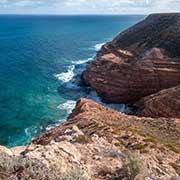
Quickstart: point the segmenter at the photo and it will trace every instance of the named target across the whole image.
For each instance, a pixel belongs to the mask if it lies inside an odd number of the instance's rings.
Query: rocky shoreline
[[[104,45],[100,51],[98,52],[96,60],[91,63],[83,74],[83,78],[87,84],[97,91],[104,101],[108,102],[119,103],[133,104],[138,101],[142,102],[141,98],[160,92],[162,90],[180,85],[180,27],[179,29],[180,21],[180,13],[174,14],[156,14],[148,16],[146,19],[118,35],[114,40]],[[176,97],[171,99],[171,103],[176,105],[177,108],[175,114],[171,116],[172,112],[167,112],[163,115],[171,117],[179,117],[180,105],[180,91],[177,89],[173,97]],[[143,109],[144,115],[149,116],[153,116],[160,107],[160,104],[156,103],[148,103],[148,106],[155,106],[153,107],[149,107],[152,111],[150,112],[142,107],[136,106],[140,109]],[[172,109],[168,109],[168,104],[164,104],[165,111],[171,111]],[[163,116],[161,112],[160,116]]]
[[[66,121],[61,125],[43,134],[32,141],[29,145],[22,147],[16,147],[9,149],[5,147],[0,147],[0,179],[5,180],[23,179],[72,180],[179,180],[180,178],[180,79],[180,14],[176,13],[172,14],[156,14],[148,16],[145,20],[118,35],[113,41],[104,45],[97,55],[97,59],[88,65],[87,69],[83,74],[83,78],[87,84],[97,91],[104,101],[109,102],[130,104],[134,109],[134,115],[126,115],[96,103],[87,99],[80,99],[77,103],[75,108]]]
[[[36,139],[33,140],[32,143],[25,147],[18,147],[10,149],[2,147],[1,146],[0,151],[8,154],[12,157],[16,156],[20,157],[24,160],[35,159],[39,161],[49,168],[49,169],[55,169],[56,179],[61,179],[66,176],[70,179],[74,178],[74,179],[113,180],[119,179],[126,180],[136,179],[139,180],[171,180],[178,179],[179,170],[180,140],[180,119],[170,118],[148,118],[125,115],[111,109],[102,106],[88,99],[80,99],[77,103],[76,107],[66,122],[58,127],[47,132]],[[0,177],[6,179],[14,172],[11,171],[3,176],[1,175],[2,169],[0,167]],[[28,172],[25,167],[19,175],[23,179],[25,175],[27,176]],[[2,162],[1,155],[0,157],[0,162]],[[17,167],[18,168],[22,168],[21,166]]]

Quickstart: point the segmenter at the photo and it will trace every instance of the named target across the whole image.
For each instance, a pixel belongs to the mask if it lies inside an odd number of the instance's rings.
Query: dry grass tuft
[[[123,166],[123,168],[122,168],[127,175],[128,179],[130,180],[134,180],[136,176],[140,174],[143,169],[143,164],[141,160],[140,159],[137,154],[134,154],[130,152],[126,153],[126,155],[124,159]]]

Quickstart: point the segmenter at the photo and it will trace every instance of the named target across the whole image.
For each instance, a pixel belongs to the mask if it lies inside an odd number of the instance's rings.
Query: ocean
[[[68,115],[75,106],[76,100],[82,97],[90,98],[98,102],[102,103],[96,93],[88,87],[83,86],[81,79],[81,74],[86,67],[88,62],[92,61],[98,51],[104,43],[111,40],[120,32],[146,17],[141,15],[101,16],[61,16],[9,15],[1,15],[0,18],[0,144],[10,147],[29,143],[31,139],[65,121]],[[124,105],[107,105],[120,111],[123,111]]]

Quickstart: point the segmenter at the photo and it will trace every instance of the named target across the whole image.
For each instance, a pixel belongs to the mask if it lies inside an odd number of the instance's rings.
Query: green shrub
[[[83,144],[86,144],[90,142],[91,141],[90,138],[86,137],[88,136],[83,135],[79,135],[74,137],[75,142]]]
[[[180,154],[180,149],[174,145],[170,144],[166,144],[166,147],[170,149],[172,151],[178,154],[179,152]]]
[[[86,180],[86,179],[83,174],[79,169],[76,169],[72,170],[68,172],[62,177],[61,178],[60,180]]]
[[[154,144],[158,143],[158,140],[156,138],[152,137],[149,137],[145,139],[142,141],[149,143],[147,142],[156,143]]]
[[[83,173],[79,170],[76,169],[68,172],[63,176],[58,175],[58,172],[50,168],[48,168],[40,161],[35,159],[27,158],[29,157],[17,156],[10,156],[4,153],[0,153],[0,180],[86,180],[83,175]]]
[[[127,152],[124,158],[122,170],[123,169],[124,173],[125,172],[128,179],[129,180],[134,180],[134,179],[137,175],[141,173],[143,165],[142,161],[139,159],[138,155],[128,152],[128,154]]]
[[[47,168],[44,164],[37,160],[28,158],[29,157],[25,157],[19,156],[21,157],[10,156],[4,153],[1,153],[0,156],[0,179],[3,180],[60,180],[60,176],[59,178],[54,171],[49,168]]]

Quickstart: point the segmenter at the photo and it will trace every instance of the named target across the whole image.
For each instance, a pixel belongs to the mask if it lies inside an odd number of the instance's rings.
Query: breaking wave
[[[71,65],[70,67],[69,65],[67,72],[65,72],[58,74],[53,75],[61,81],[65,83],[68,82],[73,79],[74,75],[74,73],[75,65]]]
[[[101,50],[102,46],[106,43],[98,43],[100,44],[96,44],[94,47],[96,51],[97,51]]]
[[[57,108],[61,110],[65,110],[69,115],[75,107],[76,103],[77,102],[72,100],[68,100],[64,103],[59,105]]]

